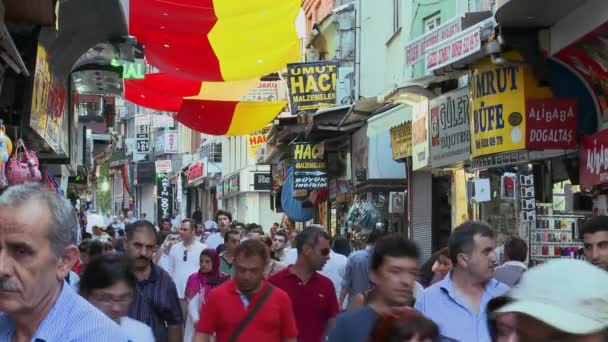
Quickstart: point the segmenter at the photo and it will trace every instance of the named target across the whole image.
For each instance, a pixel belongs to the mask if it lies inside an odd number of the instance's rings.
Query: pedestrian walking
[[[224,243],[224,238],[227,231],[230,230],[230,226],[232,221],[232,214],[229,212],[221,210],[218,210],[215,216],[215,220],[217,223],[220,231],[207,237],[205,244],[209,247],[207,248],[212,248],[217,249],[220,245]]]
[[[232,276],[233,272],[233,266],[235,254],[237,249],[240,244],[240,232],[234,229],[229,229],[231,230],[227,231],[224,237],[224,245],[225,249],[220,255],[220,271],[224,273],[228,274]]]
[[[144,342],[155,342],[152,330],[149,326],[143,323],[127,317],[128,310],[135,294],[137,281],[132,273],[131,265],[126,257],[113,254],[106,254],[95,259],[90,263],[82,276],[79,290],[81,295],[114,321],[121,326],[124,333],[128,336],[131,341]]]
[[[273,241],[272,248],[274,252],[277,261],[284,262],[286,254],[287,240],[288,239],[287,234],[284,230],[279,230],[274,233],[274,237],[271,237],[272,241]]]
[[[519,281],[523,274],[528,268],[525,262],[527,258],[528,247],[525,241],[519,238],[511,238],[505,243],[504,250],[505,263],[495,269],[494,275],[494,279],[511,287],[515,286]]]
[[[148,221],[138,221],[126,226],[126,255],[133,264],[133,270],[137,283],[134,299],[130,306],[128,316],[152,327],[156,342],[182,342],[183,336],[183,326],[184,318],[179,301],[175,284],[168,273],[152,262],[152,258],[156,243],[156,228]]]
[[[78,249],[76,245],[77,223],[70,203],[39,185],[31,183],[9,187],[0,197],[0,248],[2,256],[0,260],[0,341],[26,341],[125,342],[129,340],[117,324],[76,293],[64,280],[78,258]]]
[[[199,270],[188,278],[185,294],[187,304],[187,312],[184,341],[191,342],[194,336],[195,327],[200,318],[200,314],[202,307],[208,298],[210,292],[214,288],[229,280],[231,275],[220,272],[220,259],[219,255],[215,249],[205,249],[200,255],[200,266]]]
[[[488,305],[488,314],[493,340],[497,342],[524,341],[552,341],[603,342],[608,341],[608,273],[583,261],[571,259],[557,259],[533,268],[523,274],[519,284],[503,297],[493,299]]]
[[[323,342],[325,331],[333,326],[334,319],[340,310],[335,293],[335,289],[331,280],[317,272],[321,270],[329,259],[330,251],[330,237],[321,225],[311,225],[298,234],[296,241],[298,256],[296,263],[270,278],[270,282],[287,293],[291,299],[297,323],[299,333],[298,342]]]
[[[234,278],[211,291],[201,313],[201,318],[196,328],[195,342],[210,342],[215,335],[217,342],[253,342],[257,341],[272,342],[295,342],[298,333],[290,298],[282,289],[273,286],[264,278],[263,271],[269,257],[267,248],[261,241],[249,240],[241,244],[235,252],[235,271]]]
[[[338,316],[335,327],[330,334],[328,342],[367,342],[372,334],[376,321],[380,318],[399,314],[405,310],[411,310],[418,271],[419,250],[413,242],[396,235],[390,235],[377,240],[371,259],[371,266],[370,277],[376,286],[371,291],[367,293],[365,305],[342,314]]]
[[[493,230],[485,223],[470,221],[462,224],[453,231],[449,240],[449,252],[454,268],[450,274],[443,280],[426,289],[417,299],[415,306],[421,313],[439,325],[442,338],[447,341],[467,341],[490,342],[490,337],[485,316],[486,305],[491,299],[503,295],[510,287],[493,279],[496,260],[495,250],[496,242]]]
[[[599,267],[608,272],[608,217],[604,216],[596,216],[587,221],[583,226],[581,230],[584,246],[583,250],[586,259],[594,265]]]
[[[342,305],[347,297],[348,296],[347,306],[349,306],[354,297],[359,293],[363,293],[371,288],[369,276],[370,261],[376,241],[380,238],[385,235],[384,231],[375,229],[368,235],[366,248],[355,252],[350,255],[348,259],[342,284],[342,288],[339,299],[340,306]]]
[[[170,273],[176,286],[178,295],[184,316],[187,311],[185,292],[187,282],[189,277],[199,269],[200,265],[200,255],[207,247],[196,239],[194,222],[189,219],[182,220],[179,232],[181,241],[172,246],[169,255],[169,265]]]

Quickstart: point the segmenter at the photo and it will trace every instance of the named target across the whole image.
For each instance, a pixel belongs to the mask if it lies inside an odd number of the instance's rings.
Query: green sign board
[[[117,59],[112,59],[111,65],[116,67],[123,66],[123,79],[127,80],[130,79],[145,79],[145,63],[143,59],[135,59],[135,62],[126,61]]]

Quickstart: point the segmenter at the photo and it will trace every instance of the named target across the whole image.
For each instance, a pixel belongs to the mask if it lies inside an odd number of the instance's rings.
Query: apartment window
[[[395,32],[401,28],[401,4],[402,0],[393,0],[393,32]]]
[[[440,12],[438,12],[423,20],[424,21],[425,32],[428,32],[436,28],[441,25],[441,19]]]

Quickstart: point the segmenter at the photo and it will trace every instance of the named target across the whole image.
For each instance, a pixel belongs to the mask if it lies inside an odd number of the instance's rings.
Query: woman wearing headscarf
[[[220,272],[220,258],[218,252],[214,249],[205,249],[200,256],[200,266],[199,271],[191,275],[188,279],[185,293],[185,297],[188,303],[188,313],[186,323],[184,341],[191,342],[193,337],[195,326],[200,317],[201,308],[205,303],[210,291],[215,287],[230,279],[229,275]]]

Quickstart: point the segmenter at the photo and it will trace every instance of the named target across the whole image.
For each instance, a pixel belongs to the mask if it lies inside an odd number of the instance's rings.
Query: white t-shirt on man
[[[129,337],[130,341],[137,342],[155,342],[155,338],[152,329],[147,325],[139,321],[130,318],[125,316],[120,319],[120,325],[123,332]]]
[[[185,247],[183,242],[179,242],[172,247],[169,256],[170,260],[169,264],[170,272],[168,273],[172,275],[177,289],[179,299],[184,299],[185,295],[185,290],[189,276],[198,271],[200,267],[200,254],[207,248],[206,245],[195,239],[191,245],[187,248]],[[183,260],[186,255],[186,261]]]

